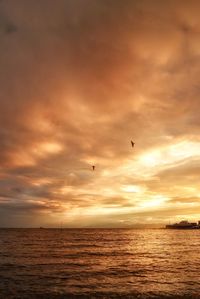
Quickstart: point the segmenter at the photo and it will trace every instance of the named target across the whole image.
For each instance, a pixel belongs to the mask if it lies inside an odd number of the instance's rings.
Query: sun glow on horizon
[[[188,141],[177,141],[176,143],[163,146],[139,155],[132,160],[126,159],[121,162],[121,166],[117,163],[116,167],[112,161],[108,164],[108,168],[101,169],[102,165],[99,163],[100,171],[94,171],[90,177],[91,181],[88,185],[82,186],[77,189],[66,185],[60,188],[59,194],[80,198],[87,203],[87,208],[75,206],[72,205],[70,209],[73,210],[73,217],[78,217],[78,215],[98,216],[103,215],[116,215],[141,212],[142,211],[151,211],[163,209],[175,206],[179,207],[178,198],[175,204],[171,203],[169,200],[175,196],[182,196],[184,189],[188,196],[194,196],[198,189],[193,186],[189,187],[185,186],[168,189],[162,196],[158,191],[153,192],[147,187],[149,179],[150,180],[160,185],[160,180],[155,180],[155,175],[159,174],[159,172],[166,169],[175,167],[180,161],[184,164],[190,159],[199,155],[200,143]],[[129,183],[124,184],[124,178],[126,178],[127,182],[133,180],[136,182],[139,180],[143,180],[143,184]],[[194,205],[190,203],[185,205],[192,208]],[[77,178],[83,171],[77,171]],[[145,175],[147,179],[145,184],[144,177]],[[103,203],[110,201],[106,205]]]

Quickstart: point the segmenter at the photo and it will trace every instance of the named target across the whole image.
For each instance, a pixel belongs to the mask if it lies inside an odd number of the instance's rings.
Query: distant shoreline
[[[156,227],[158,228],[152,227],[138,227],[140,228],[132,227],[134,228],[118,227],[111,228],[103,227],[61,227],[63,228],[55,227],[45,227],[41,228],[35,227],[0,227],[0,230],[36,230],[40,231],[51,230],[60,230],[58,231],[67,230],[156,230],[175,231],[179,231],[183,230],[192,231],[200,230],[200,229],[186,228],[188,229],[182,228],[172,228],[174,229],[163,227]]]

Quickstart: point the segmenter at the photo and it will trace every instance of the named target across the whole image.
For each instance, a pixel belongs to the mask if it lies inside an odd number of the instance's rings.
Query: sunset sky
[[[200,1],[185,0],[8,0],[0,0],[0,227],[53,227],[61,225],[65,227],[130,227],[140,223],[153,224],[163,224],[184,219],[193,220],[200,220],[200,10]],[[131,148],[131,140],[135,141],[135,147]],[[97,166],[92,172],[92,165]]]

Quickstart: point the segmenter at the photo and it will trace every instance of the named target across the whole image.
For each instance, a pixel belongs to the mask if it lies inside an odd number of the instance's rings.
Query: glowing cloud
[[[150,223],[163,223],[175,218],[188,217],[200,214],[199,196],[200,192],[199,178],[200,156],[199,80],[200,76],[199,43],[200,22],[199,18],[200,2],[191,0],[157,1],[150,0],[120,1],[87,0],[65,1],[42,1],[19,1],[1,1],[0,56],[0,226],[55,226],[62,221],[65,226],[129,226],[146,221]],[[10,35],[6,30],[8,23],[12,23],[16,29]],[[131,147],[131,139],[136,144]],[[91,165],[97,166],[93,172]]]

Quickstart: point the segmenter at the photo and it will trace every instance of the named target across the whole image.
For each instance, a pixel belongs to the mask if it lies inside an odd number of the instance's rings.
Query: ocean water
[[[86,298],[200,298],[200,230],[181,230],[149,229],[42,229],[0,229],[0,298]]]

